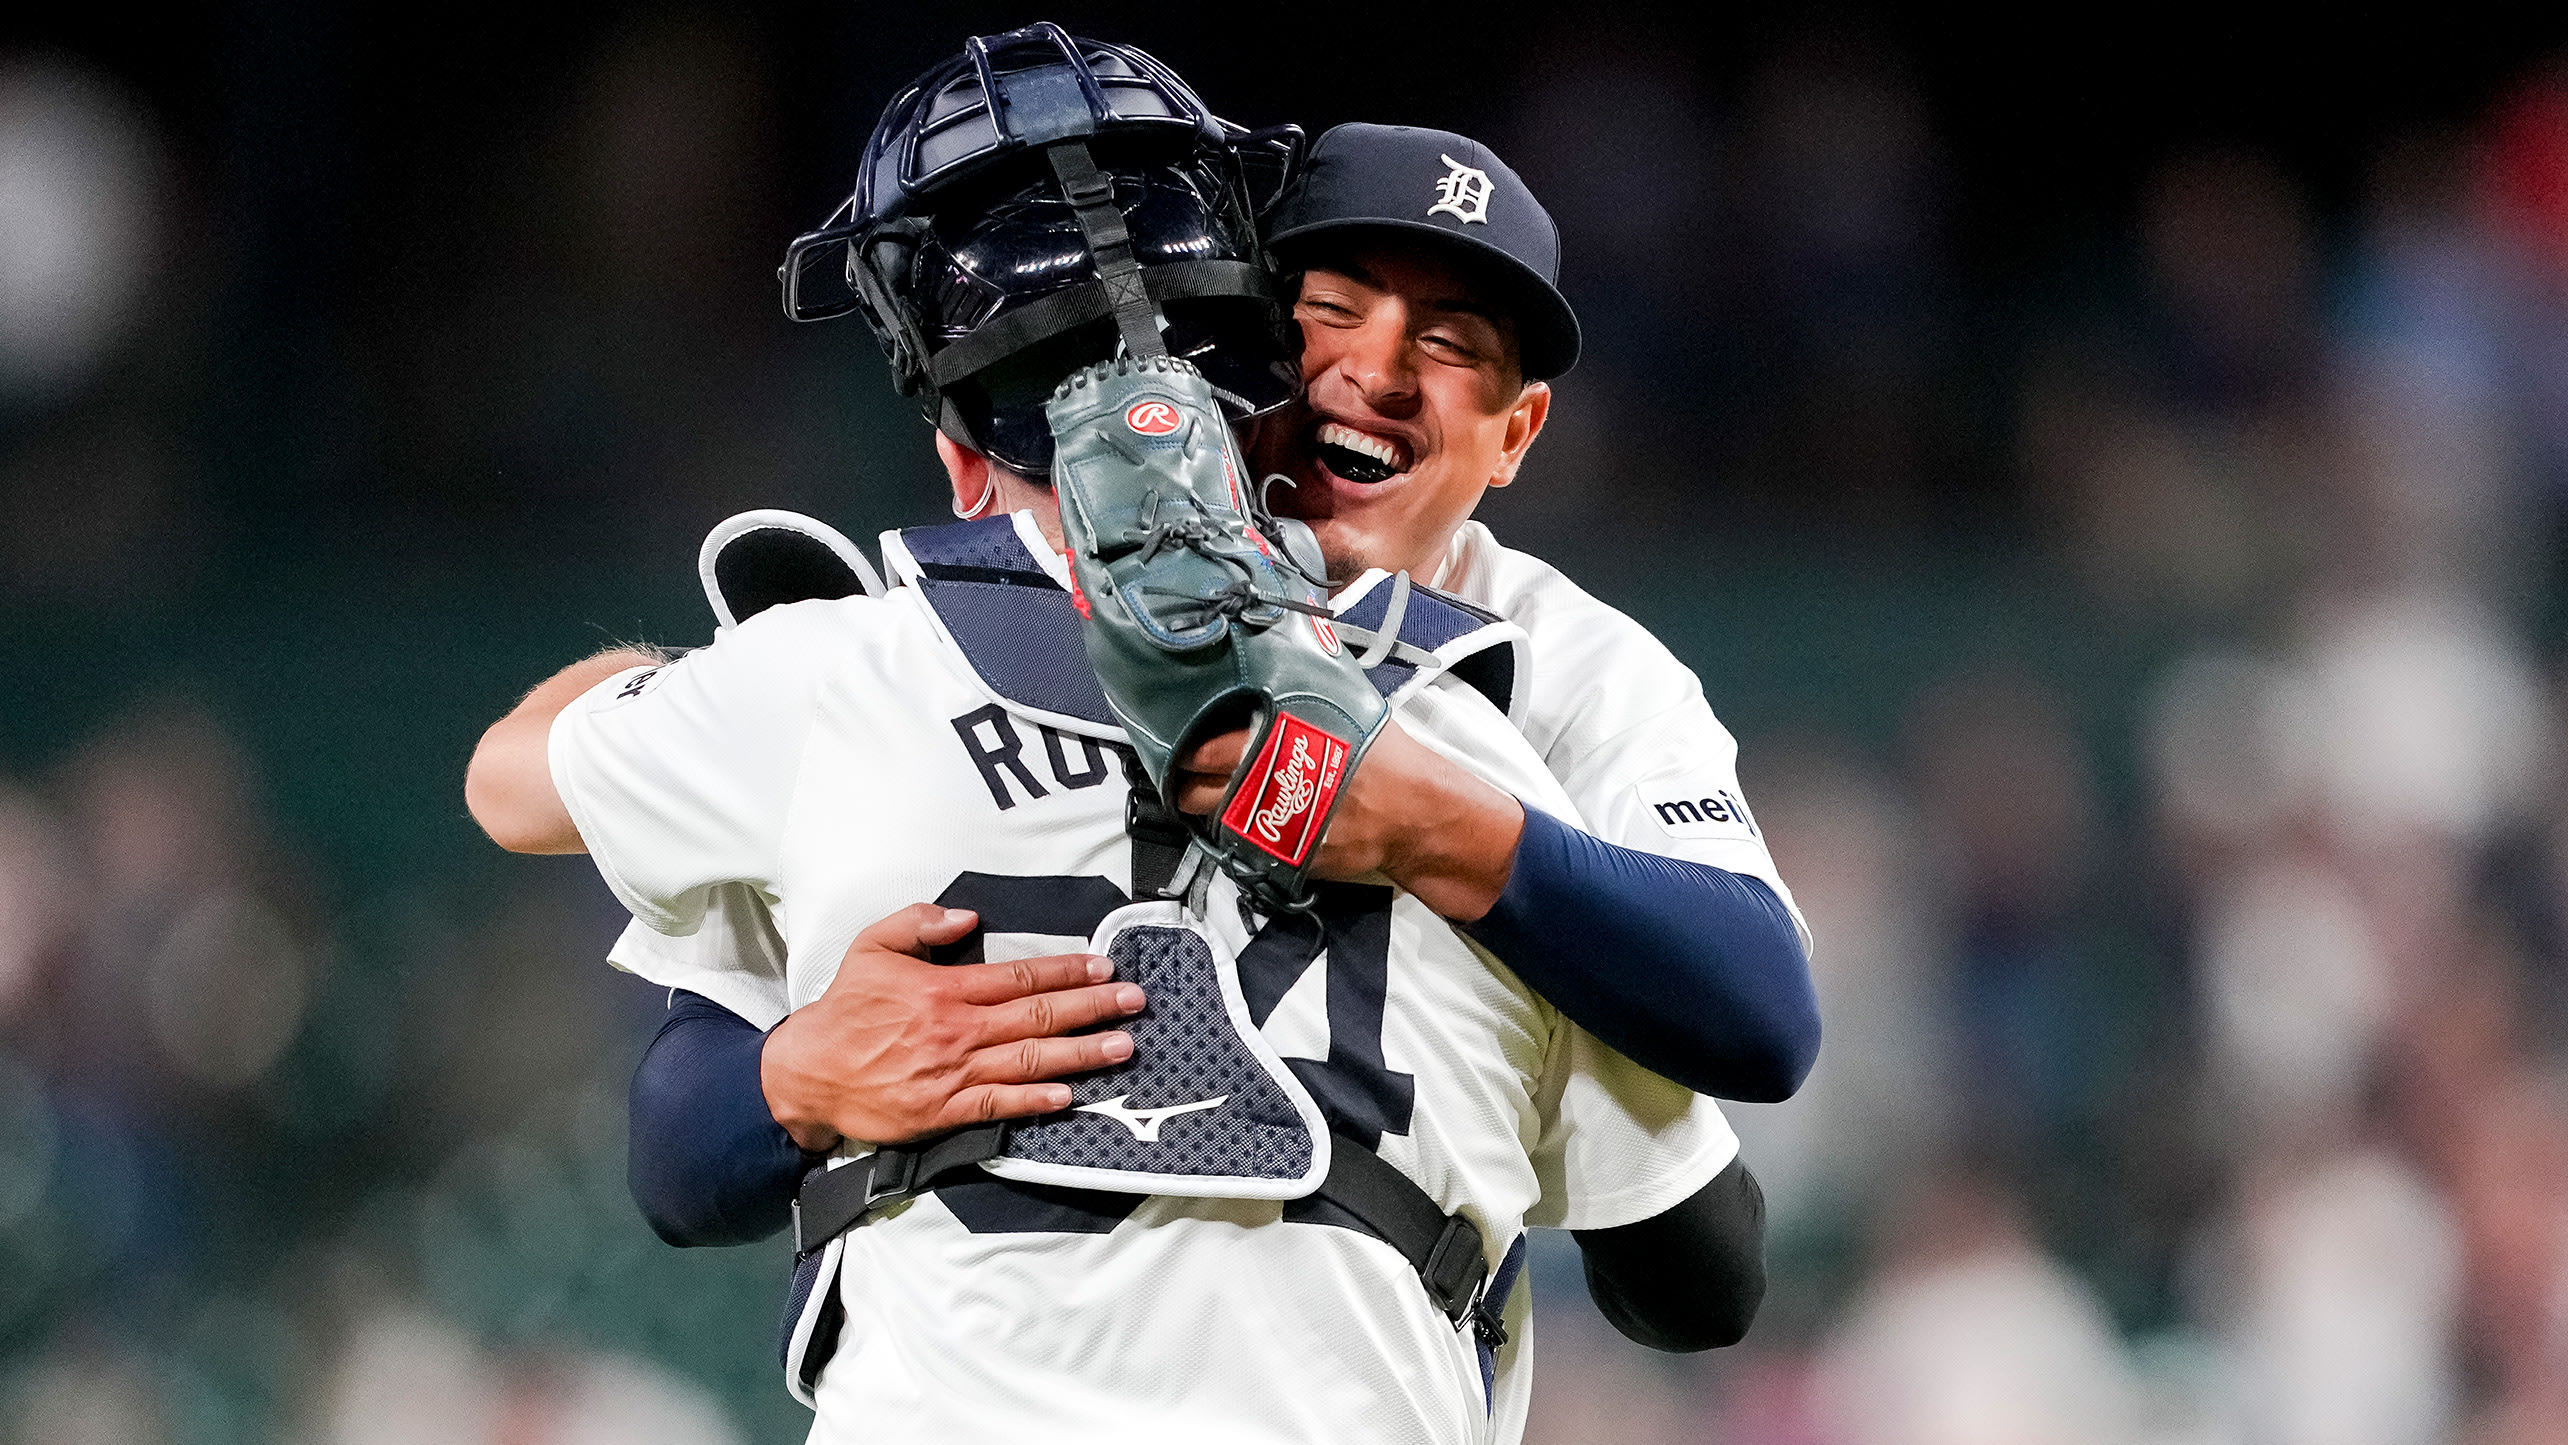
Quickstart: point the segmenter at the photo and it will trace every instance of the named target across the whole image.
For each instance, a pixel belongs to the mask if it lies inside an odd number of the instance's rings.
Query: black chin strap
[[[1083,141],[1071,140],[1048,146],[1046,155],[1081,228],[1099,280],[1116,319],[1127,353],[1136,359],[1168,355],[1158,328],[1156,311],[1133,253],[1130,234],[1121,211],[1114,205],[1112,177],[1098,168]]]

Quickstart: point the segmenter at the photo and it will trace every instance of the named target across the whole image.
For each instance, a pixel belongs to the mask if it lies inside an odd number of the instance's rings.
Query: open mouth
[[[1361,485],[1375,485],[1403,473],[1413,464],[1406,446],[1395,439],[1374,436],[1333,421],[1320,424],[1313,441],[1317,458],[1336,476]]]

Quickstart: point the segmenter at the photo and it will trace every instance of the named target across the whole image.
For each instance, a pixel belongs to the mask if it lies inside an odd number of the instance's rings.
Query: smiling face
[[[1376,243],[1337,252],[1305,272],[1294,314],[1303,335],[1304,399],[1263,419],[1249,443],[1255,474],[1282,473],[1296,485],[1275,488],[1270,498],[1278,513],[1303,518],[1317,533],[1333,582],[1348,582],[1367,567],[1401,570],[1432,583],[1454,531],[1470,516],[1485,489],[1509,484],[1548,413],[1549,387],[1522,379],[1513,324],[1464,269],[1430,246]]]

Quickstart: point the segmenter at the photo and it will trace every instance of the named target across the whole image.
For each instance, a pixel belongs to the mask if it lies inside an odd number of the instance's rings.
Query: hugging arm
[[[789,1223],[791,1201],[803,1173],[824,1156],[805,1153],[772,1114],[761,1085],[761,1056],[769,1035],[737,1014],[696,994],[679,989],[673,995],[667,1017],[636,1069],[630,1088],[629,1190],[654,1232],[667,1243],[683,1246],[743,1244],[766,1238]]]
[[[1780,1101],[1796,1091],[1816,1059],[1820,1025],[1807,957],[1791,912],[1768,885],[1745,874],[1611,844],[1527,806],[1415,741],[1396,721],[1386,727],[1353,779],[1321,845],[1320,876],[1351,878],[1377,869],[1480,942],[1571,1020],[1646,1067],[1699,1093],[1752,1102]],[[1247,737],[1234,732],[1198,748],[1180,778],[1179,808],[1202,815],[1217,806]]]
[[[803,1152],[770,1113],[760,1083],[760,1057],[769,1036],[750,1022],[697,995],[680,990],[632,1081],[628,1187],[657,1236],[678,1246],[731,1245],[759,1241],[785,1228],[798,1181],[822,1156]],[[1709,1185],[1673,1208],[1631,1225],[1575,1232],[1590,1294],[1605,1317],[1626,1337],[1655,1349],[1683,1353],[1733,1344],[1743,1337],[1764,1298],[1763,1195],[1743,1159],[1734,1159]]]
[[[1528,807],[1512,868],[1494,907],[1463,928],[1566,1016],[1646,1068],[1704,1094],[1753,1102],[1781,1101],[1796,1091],[1816,1059],[1821,1027],[1807,957],[1789,911],[1766,883],[1740,873],[1613,845]]]
[[[659,657],[620,648],[577,662],[536,687],[483,735],[468,765],[465,788],[468,811],[495,842],[512,853],[565,854],[585,852],[588,848],[557,790],[547,759],[550,730],[559,713],[588,689],[621,671],[658,662]]]
[[[1643,1066],[1693,1090],[1749,1100],[1788,1097],[1806,1074],[1818,1045],[1818,1020],[1805,956],[1788,912],[1765,884],[1721,869],[1618,848],[1528,808],[1512,871],[1496,906],[1467,929],[1569,1017]],[[634,1076],[629,1176],[636,1200],[660,1236],[675,1244],[741,1243],[782,1228],[805,1162],[775,1110],[794,1117],[804,1143],[825,1149],[836,1137],[809,1095],[835,1092],[842,1110],[862,1097],[888,1101],[891,1089],[826,1065],[840,1050],[787,1047],[768,1060],[769,1035],[720,1007],[696,999],[664,1025]],[[1017,1039],[1132,1013],[1139,1003],[1066,959],[1033,961],[1049,972],[984,980],[990,1003],[1053,989],[1058,1003],[993,1036]],[[1057,1108],[1026,1085],[1104,1063],[1105,1034],[1045,1040],[1010,1069],[983,1069],[995,1117]],[[832,987],[852,1028],[880,1009],[856,998],[858,985],[918,1000],[920,981],[964,974],[918,962],[919,980],[888,973],[903,964],[875,949],[864,972],[844,965]],[[1741,1205],[1710,1190],[1663,1220],[1717,1241]],[[904,1030],[912,1070],[934,1071],[937,1030]],[[906,1124],[871,1125],[904,1139],[932,1131],[931,1089]],[[968,1049],[951,1033],[944,1051],[959,1077]],[[813,1033],[830,1016],[815,1013],[779,1027]],[[1630,1288],[1648,1293],[1646,1265]]]
[[[844,1139],[897,1144],[988,1120],[1036,1115],[1067,1107],[1070,1089],[1054,1080],[1128,1059],[1132,1040],[1121,1030],[1081,1032],[1141,1011],[1146,995],[1132,983],[1115,981],[1109,961],[1086,953],[950,966],[928,962],[930,948],[960,941],[979,925],[974,912],[919,903],[875,922],[851,944],[824,993],[765,1032],[723,1007],[682,990],[636,1071],[631,1088],[629,1188],[655,1232],[672,1245],[749,1243],[783,1228],[803,1174]]]

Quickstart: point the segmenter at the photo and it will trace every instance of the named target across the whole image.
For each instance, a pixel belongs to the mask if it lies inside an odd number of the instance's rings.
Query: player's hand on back
[[[827,1150],[846,1138],[891,1145],[990,1120],[1041,1115],[1068,1107],[1070,1087],[1047,1081],[1121,1062],[1133,1051],[1130,1036],[1118,1030],[1066,1038],[1075,1030],[1140,1012],[1146,999],[1136,984],[1113,981],[1109,961],[1086,953],[947,967],[927,962],[928,948],[963,940],[978,922],[974,913],[918,903],[882,919],[858,935],[824,995],[788,1016],[769,1036],[761,1058],[762,1083],[771,1112],[805,1151]]]
[[[1314,876],[1344,880],[1381,872],[1445,918],[1467,922],[1485,915],[1504,887],[1524,823],[1524,808],[1514,798],[1425,746],[1394,721],[1388,722],[1353,773],[1319,847]],[[1175,803],[1182,812],[1207,815],[1219,807],[1251,734],[1244,728],[1209,739],[1181,760]]]

